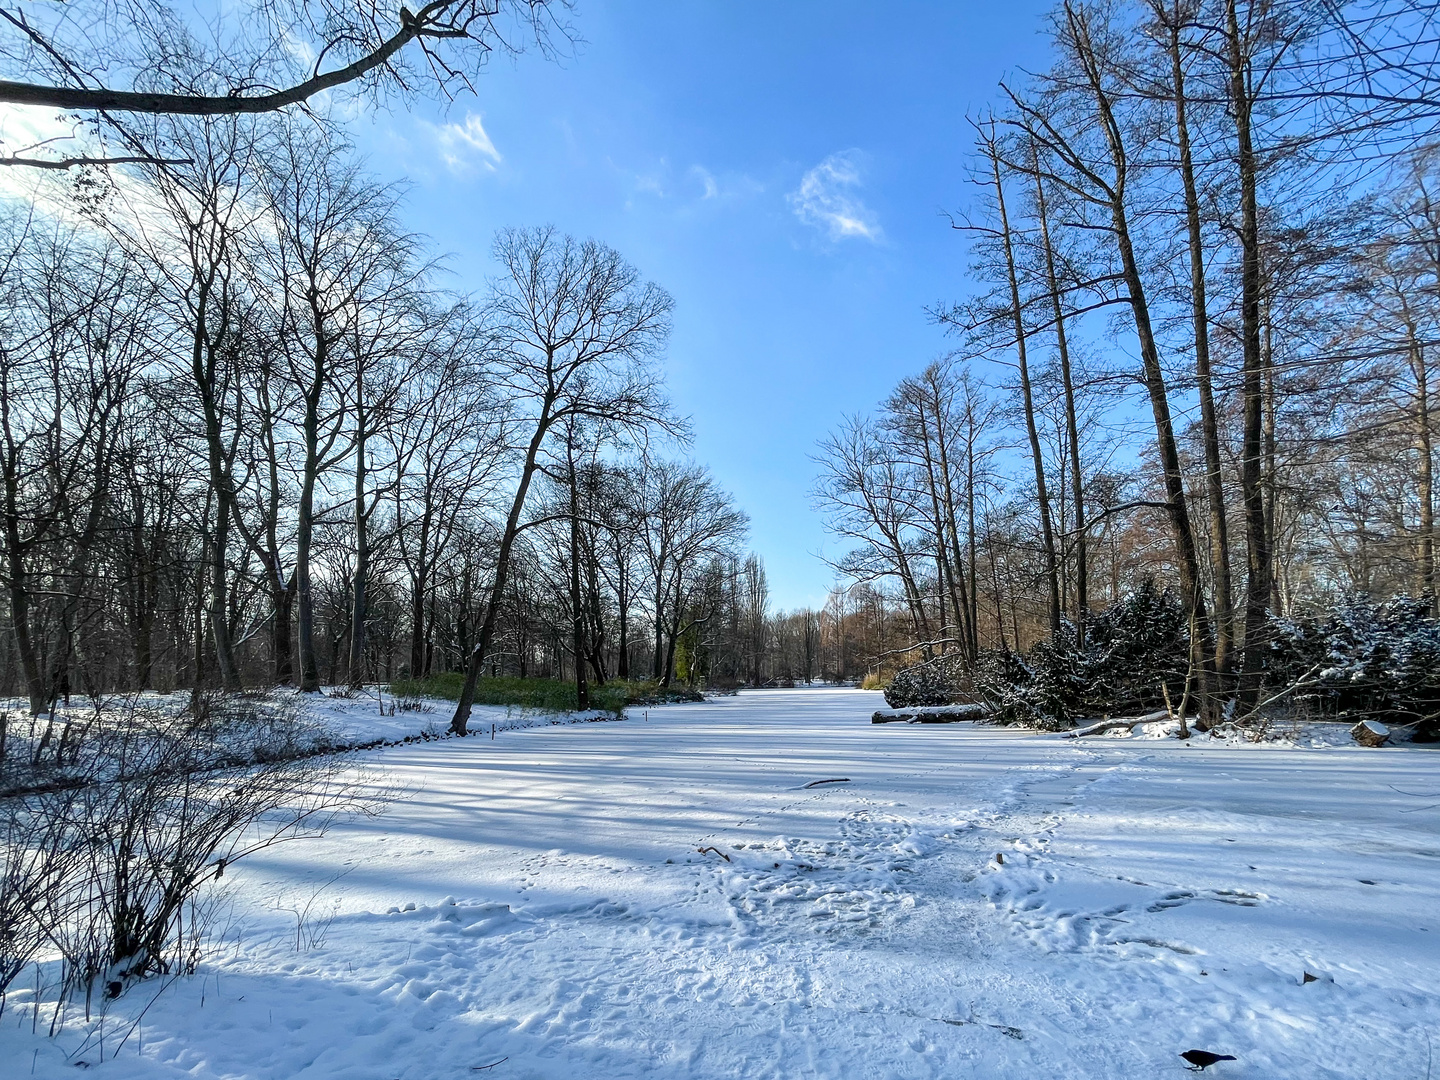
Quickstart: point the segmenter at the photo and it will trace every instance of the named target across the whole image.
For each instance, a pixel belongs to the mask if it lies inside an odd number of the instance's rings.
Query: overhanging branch
[[[288,88],[248,97],[235,94],[214,96],[67,87],[0,80],[0,102],[87,111],[99,110],[166,115],[233,115],[266,113],[304,102],[316,94],[353,81],[388,62],[400,49],[420,36],[456,36],[437,28],[427,33],[424,21],[402,8],[400,29],[372,52],[343,67],[313,76]]]
[[[62,171],[81,166],[128,164],[174,165],[189,165],[194,163],[192,158],[176,159],[160,158],[143,155],[108,157],[81,156],[55,159],[42,159],[13,156],[0,158],[0,166],[17,166]]]

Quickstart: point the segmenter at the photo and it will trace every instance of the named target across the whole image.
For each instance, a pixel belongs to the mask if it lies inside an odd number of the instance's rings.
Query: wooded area
[[[42,712],[59,695],[202,685],[341,684],[458,669],[596,679],[695,677],[700,626],[728,619],[738,641],[745,581],[764,570],[741,550],[747,519],[702,467],[659,454],[663,442],[682,450],[687,431],[664,397],[660,369],[672,301],[610,249],[543,229],[503,231],[494,252],[506,272],[483,297],[465,298],[442,289],[425,243],[397,226],[398,192],[374,184],[349,162],[345,148],[290,124],[203,120],[174,124],[165,134],[206,166],[152,169],[143,188],[115,187],[78,225],[13,210],[5,223],[2,451],[8,617],[13,630],[0,648],[0,678]],[[741,681],[755,670],[736,645],[706,673]]]
[[[971,671],[990,650],[1024,652],[1045,641],[1084,651],[1088,619],[1152,579],[1180,600],[1191,650],[1186,678],[1210,723],[1226,708],[1253,709],[1278,644],[1277,624],[1336,611],[1351,598],[1421,597],[1432,627],[1435,608],[1434,390],[1429,369],[1440,309],[1440,209],[1436,205],[1437,29],[1432,5],[1401,0],[1352,3],[1139,0],[1061,5],[1047,23],[1055,62],[1049,69],[1002,88],[993,111],[975,116],[972,192],[953,224],[970,243],[974,293],[931,312],[956,338],[954,351],[901,381],[876,413],[847,418],[822,446],[817,497],[835,532],[853,543],[838,569],[888,599],[892,627],[872,648],[895,666],[948,653]]]

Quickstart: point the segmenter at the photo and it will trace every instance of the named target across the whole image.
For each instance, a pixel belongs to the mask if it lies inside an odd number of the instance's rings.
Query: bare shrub
[[[323,731],[303,721],[293,707],[269,698],[197,695],[187,709],[166,711],[126,701],[96,723],[63,755],[38,755],[26,746],[20,764],[6,773],[8,798],[1,796],[5,896],[0,905],[0,978],[11,979],[47,942],[60,951],[66,965],[66,991],[90,994],[101,983],[107,996],[117,996],[129,982],[156,973],[193,970],[204,936],[185,920],[201,891],[241,858],[282,841],[321,833],[341,814],[376,812],[377,806],[357,795],[354,784],[341,781],[339,760],[323,752],[332,745]]]
[[[74,885],[87,866],[86,835],[76,828],[76,791],[62,790],[22,798],[0,799],[0,1013],[10,984],[40,952],[52,943],[53,930],[70,916],[67,905],[74,892]]]

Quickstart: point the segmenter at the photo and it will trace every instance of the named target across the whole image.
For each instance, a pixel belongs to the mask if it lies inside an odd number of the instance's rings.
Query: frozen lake
[[[968,725],[870,725],[879,694],[828,689],[747,692],[733,698],[636,712],[623,722],[546,727],[365,753],[362,782],[405,792],[384,816],[269,851],[234,869],[227,948],[191,978],[138,986],[112,1007],[106,1053],[145,1015],[105,1074],[118,1077],[585,1078],[636,1077],[1131,1077],[1179,1075],[1181,1051],[1197,1047],[1237,1056],[1210,1071],[1220,1077],[1426,1077],[1440,1006],[1440,793],[1439,759],[1429,748],[1303,748],[1124,738],[1073,739]],[[74,1077],[83,1032],[76,1024],[54,1042],[30,1034],[31,1010],[20,992],[0,1024],[0,1052],[40,1075]]]

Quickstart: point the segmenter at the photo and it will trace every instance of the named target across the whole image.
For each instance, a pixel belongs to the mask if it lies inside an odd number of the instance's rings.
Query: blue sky
[[[996,82],[1045,63],[1039,20],[1047,4],[1023,0],[997,8],[964,0],[941,3],[654,3],[580,0],[573,21],[584,42],[575,56],[556,65],[533,54],[495,62],[478,82],[478,96],[458,99],[447,111],[428,103],[376,115],[352,128],[373,169],[386,178],[410,178],[409,222],[451,253],[458,284],[476,288],[490,273],[490,239],[498,226],[547,223],[610,244],[673,295],[677,304],[667,367],[671,396],[695,426],[693,456],[710,467],[752,518],[752,547],[766,559],[774,604],[784,608],[821,603],[833,576],[816,554],[837,555],[810,503],[813,445],[844,413],[866,410],[898,380],[948,347],[924,308],[965,293],[965,244],[942,215],[967,201],[968,114],[996,100]]]

